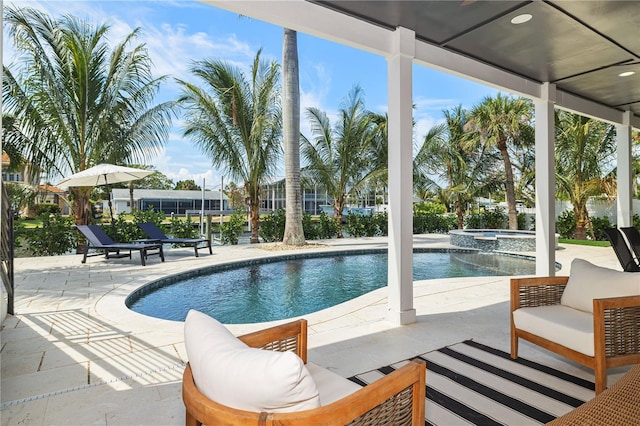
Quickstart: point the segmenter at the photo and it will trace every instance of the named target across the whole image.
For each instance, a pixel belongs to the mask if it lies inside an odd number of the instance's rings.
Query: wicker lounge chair
[[[211,240],[203,238],[170,238],[159,228],[152,222],[147,222],[145,223],[140,223],[139,226],[148,236],[152,240],[157,240],[161,243],[165,244],[177,244],[192,245],[194,248],[195,256],[198,257],[198,250],[201,249],[208,248],[209,253],[212,254]],[[204,242],[204,246],[200,244]]]
[[[325,405],[314,408],[290,412],[256,412],[233,408],[213,401],[205,396],[197,387],[194,380],[195,363],[198,357],[194,354],[183,374],[182,395],[186,410],[186,426],[213,425],[342,425],[348,424],[371,425],[425,425],[425,366],[423,362],[413,361],[371,384],[361,388],[357,386],[354,392],[335,400],[328,397]],[[281,352],[294,352],[306,365],[307,353],[307,320],[300,320],[238,337],[249,347]],[[343,386],[342,380],[354,387],[354,383],[316,365],[315,369],[324,370],[324,377],[316,382],[320,391],[320,401],[323,400],[323,389],[334,390]],[[233,392],[217,382],[222,393]],[[251,374],[263,374],[275,381],[275,377],[266,375],[267,371],[258,371]],[[247,382],[249,387],[256,386],[255,382]],[[202,361],[210,360],[208,352]],[[247,365],[245,369],[250,370],[256,366]],[[200,345],[202,341],[196,341],[193,345]],[[278,388],[278,384],[268,386]]]
[[[616,228],[603,229],[611,243],[611,245],[622,267],[625,272],[640,272],[640,266],[636,261],[620,230]]]
[[[640,363],[640,276],[591,265],[580,259],[575,259],[572,263],[570,277],[539,277],[511,279],[511,358],[518,358],[518,339],[523,339],[565,357],[594,370],[596,395],[603,392],[607,384],[607,369]]]
[[[86,263],[88,255],[89,248],[93,248],[104,252],[106,258],[119,258],[126,257],[131,258],[131,251],[139,251],[142,265],[145,266],[147,256],[155,254],[159,255],[162,261],[165,262],[162,244],[158,243],[116,243],[97,225],[77,225],[77,230],[83,234],[87,240],[88,244],[84,248],[82,263]]]

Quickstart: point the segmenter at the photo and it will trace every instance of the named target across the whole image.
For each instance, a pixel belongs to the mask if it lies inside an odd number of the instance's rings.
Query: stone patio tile
[[[23,354],[18,357],[0,355],[0,369],[1,373],[0,375],[3,379],[6,378],[18,376],[26,374],[36,373],[38,370],[45,352],[39,352],[41,353]]]
[[[25,425],[46,425],[45,417],[48,400],[45,398],[35,400],[13,405],[3,408],[0,412],[0,423],[2,426]]]
[[[34,373],[5,378],[3,375],[0,385],[2,392],[2,402],[12,401],[63,390],[85,385],[88,383],[88,363],[79,363],[74,365],[51,369]]]

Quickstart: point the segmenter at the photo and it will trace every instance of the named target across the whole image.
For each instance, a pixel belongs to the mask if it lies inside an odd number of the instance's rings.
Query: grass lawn
[[[571,244],[589,246],[607,247],[611,246],[610,242],[608,241],[600,241],[584,240],[566,239],[560,238],[558,243],[567,244]]]

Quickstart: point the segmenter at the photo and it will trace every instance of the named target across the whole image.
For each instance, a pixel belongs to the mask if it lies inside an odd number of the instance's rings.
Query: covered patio
[[[152,258],[144,269],[134,260],[93,258],[83,265],[79,255],[16,259],[16,315],[7,318],[2,326],[1,425],[28,424],[184,425],[184,406],[181,399],[181,380],[186,360],[182,322],[156,319],[129,311],[123,303],[126,296],[145,283],[166,275],[219,263],[282,254],[261,249],[259,244],[218,248],[213,255],[196,258],[188,254],[189,248],[168,250],[166,263]],[[509,350],[509,276],[417,281],[414,288],[416,323],[400,327],[386,320],[387,290],[383,288],[343,304],[305,316],[309,321],[309,360],[347,377],[470,339],[503,351]],[[619,269],[619,263],[610,247],[563,246],[557,252],[557,260],[563,265],[558,275],[567,275],[572,258],[586,258],[598,265]],[[522,341],[519,355],[593,382],[593,371]],[[387,238],[326,241],[334,250],[386,247]],[[427,248],[449,248],[448,235],[415,235],[414,246]],[[243,334],[271,324],[230,325],[234,334]],[[609,370],[609,383],[615,382],[628,368]]]
[[[447,235],[411,235],[412,203],[410,167],[412,150],[412,66],[416,64],[437,68],[533,99],[536,107],[537,243],[537,275],[554,275],[556,261],[563,265],[558,275],[568,275],[571,260],[580,257],[602,266],[619,269],[619,264],[611,248],[565,245],[554,251],[553,110],[559,107],[615,124],[618,132],[618,227],[631,225],[631,129],[640,127],[640,33],[636,24],[640,19],[640,10],[634,2],[483,1],[262,1],[206,1],[214,6],[383,55],[388,60],[390,225],[388,238],[328,241],[337,250],[363,246],[389,249],[388,287],[326,310],[304,316],[309,320],[309,359],[346,377],[470,339],[504,351],[509,351],[509,277],[428,280],[412,283],[412,247],[449,247]],[[116,425],[147,424],[184,425],[184,408],[180,396],[181,378],[186,359],[182,323],[151,318],[129,311],[123,303],[127,295],[145,283],[162,276],[222,262],[274,255],[256,245],[225,247],[210,257],[194,258],[173,248],[164,263],[151,260],[145,269],[135,262],[94,259],[83,266],[78,255],[16,260],[15,313],[2,324],[2,367],[1,398],[2,424],[93,424]],[[519,355],[592,381],[592,371],[533,345],[522,343]],[[267,325],[231,325],[234,334],[242,334]],[[531,14],[534,26],[512,23],[513,17]],[[608,371],[611,384],[627,369]],[[623,71],[636,73],[622,78]]]

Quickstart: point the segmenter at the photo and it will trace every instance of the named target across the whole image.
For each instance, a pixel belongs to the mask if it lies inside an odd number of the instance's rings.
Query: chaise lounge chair
[[[637,261],[640,263],[640,231],[636,227],[630,226],[632,227],[622,227],[618,229],[623,232],[626,237],[629,244],[632,250],[635,255]]]
[[[634,258],[620,230],[616,228],[608,228],[603,230],[612,244],[611,245],[622,267],[625,272],[640,272],[640,267]]]
[[[170,238],[159,228],[152,222],[148,222],[144,223],[140,223],[139,227],[148,235],[149,239],[159,241],[160,243],[193,245],[196,258],[199,256],[198,251],[199,249],[208,248],[210,255],[212,252],[211,241],[205,238]],[[206,244],[200,247],[200,243],[204,243]]]
[[[97,225],[79,225],[75,227],[84,235],[88,242],[84,249],[84,254],[82,264],[86,263],[89,248],[92,248],[104,251],[106,259],[127,257],[131,258],[131,251],[136,250],[140,252],[141,264],[145,267],[147,255],[158,254],[164,263],[164,255],[161,243],[116,243]],[[121,253],[121,251],[128,251],[128,253]]]

